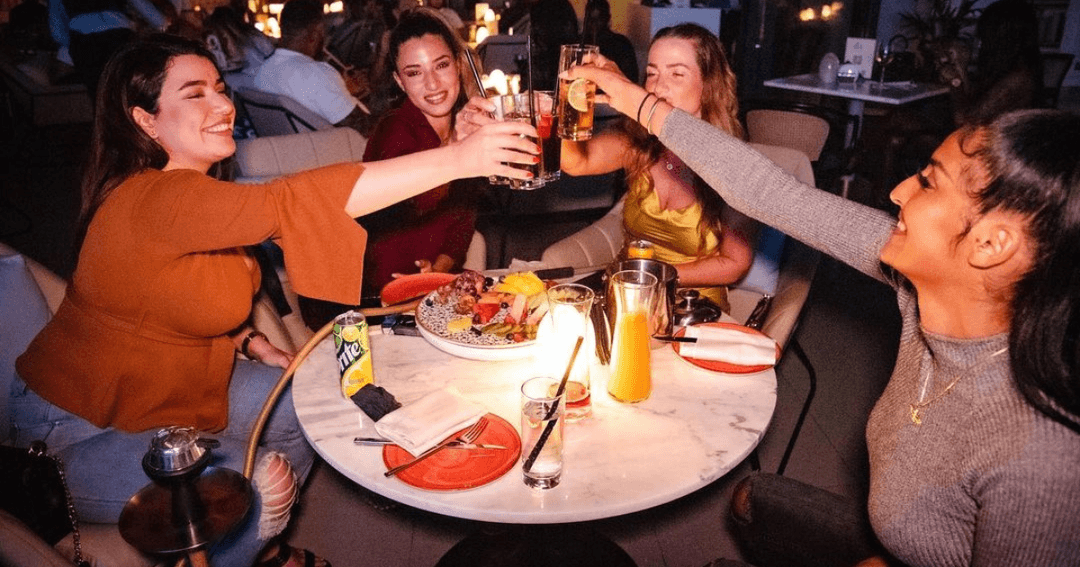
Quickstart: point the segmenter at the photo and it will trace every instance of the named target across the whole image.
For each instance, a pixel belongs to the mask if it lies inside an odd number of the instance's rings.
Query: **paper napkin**
[[[455,432],[475,423],[486,411],[482,406],[465,398],[454,389],[442,389],[426,395],[421,398],[387,414],[375,424],[376,432],[397,444],[415,456],[434,446]]]
[[[747,333],[736,329],[705,326],[686,327],[685,336],[697,338],[697,343],[681,343],[679,352],[681,356],[703,360],[717,361],[746,366],[771,365],[776,363],[776,344],[774,340],[766,336],[754,333]]]

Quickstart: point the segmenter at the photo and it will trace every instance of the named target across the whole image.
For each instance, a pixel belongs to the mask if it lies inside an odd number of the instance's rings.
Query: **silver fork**
[[[385,472],[383,476],[390,477],[401,471],[410,467],[445,448],[455,441],[470,444],[476,441],[488,424],[488,420],[485,415],[466,431],[456,437],[449,438],[441,442],[437,445],[419,455],[411,461],[404,463]]]

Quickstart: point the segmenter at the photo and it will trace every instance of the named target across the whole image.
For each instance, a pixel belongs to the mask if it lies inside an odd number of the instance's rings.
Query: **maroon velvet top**
[[[418,270],[414,263],[418,258],[434,262],[439,254],[444,254],[454,259],[458,267],[463,262],[474,231],[476,212],[468,201],[466,188],[456,183],[438,187],[398,204],[359,219],[360,224],[368,231],[369,238],[365,261],[365,293],[376,293],[391,280],[392,273],[415,274]],[[439,147],[440,139],[421,111],[407,99],[402,105],[381,120],[368,142],[364,156],[364,162],[383,160]]]

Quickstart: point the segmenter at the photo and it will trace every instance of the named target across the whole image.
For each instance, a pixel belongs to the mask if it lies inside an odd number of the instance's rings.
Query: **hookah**
[[[192,567],[208,566],[206,548],[239,525],[248,512],[253,500],[253,490],[249,481],[240,473],[224,468],[209,466],[212,449],[220,445],[215,439],[200,438],[196,430],[189,427],[170,427],[158,431],[151,440],[149,449],[142,459],[143,470],[153,482],[137,492],[124,507],[119,520],[119,529],[123,538],[140,551],[151,554],[172,554],[185,553]]]

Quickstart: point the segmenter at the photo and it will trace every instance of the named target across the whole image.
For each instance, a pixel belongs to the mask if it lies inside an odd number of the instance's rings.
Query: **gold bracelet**
[[[661,100],[658,96],[657,99],[652,106],[647,116],[645,124],[649,135],[654,135],[651,131],[651,121],[656,110]]]
[[[249,351],[249,347],[252,340],[258,337],[269,340],[265,334],[256,330],[252,330],[243,339],[240,350],[243,355],[249,359],[255,361],[260,361],[260,359],[256,357]]]

